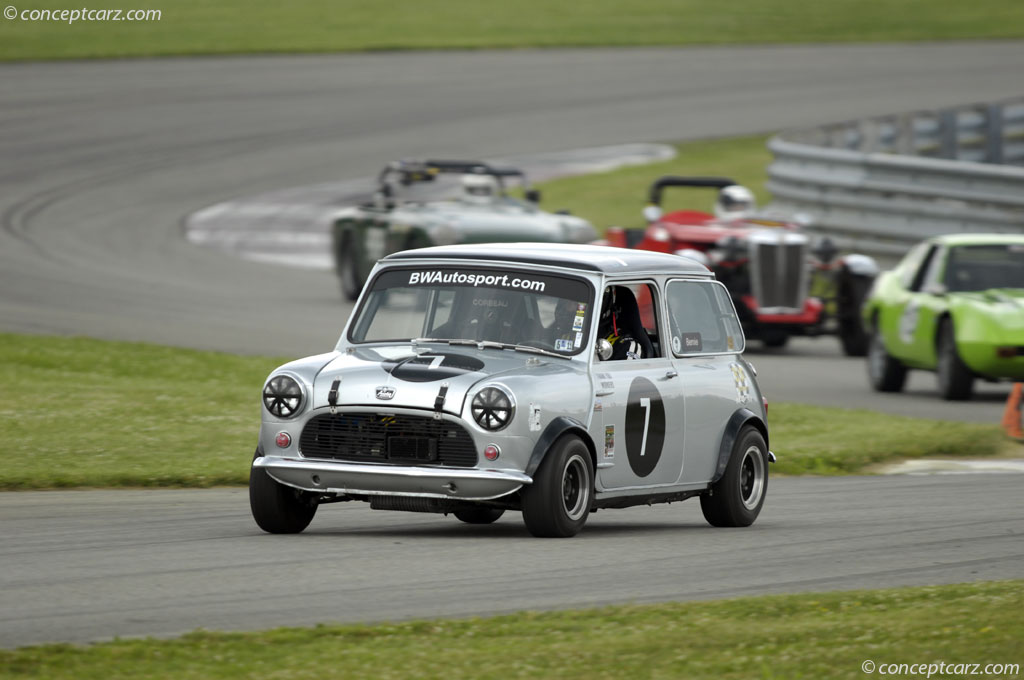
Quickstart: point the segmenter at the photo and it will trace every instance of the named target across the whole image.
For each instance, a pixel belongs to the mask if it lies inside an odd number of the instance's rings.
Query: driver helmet
[[[464,174],[461,179],[463,191],[463,200],[473,203],[488,203],[499,194],[497,180],[490,175],[476,174]]]
[[[720,219],[738,219],[748,217],[756,211],[756,201],[752,192],[744,186],[738,185],[729,185],[720,190],[714,206],[714,215]]]

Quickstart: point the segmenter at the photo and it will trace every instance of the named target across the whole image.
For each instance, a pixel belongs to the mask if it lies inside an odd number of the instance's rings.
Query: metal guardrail
[[[809,231],[830,236],[840,248],[884,256],[901,256],[911,244],[934,235],[961,232],[1024,232],[1024,99],[937,111],[920,112],[823,126],[809,130],[781,133],[768,142],[775,159],[769,167],[768,189],[773,195],[772,210],[801,214]]]

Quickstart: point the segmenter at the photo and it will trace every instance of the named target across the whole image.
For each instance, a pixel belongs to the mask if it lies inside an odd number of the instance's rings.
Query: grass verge
[[[390,0],[384,6],[376,0],[301,0],[285,3],[262,0],[174,0],[133,0],[124,10],[160,10],[160,20],[136,21],[92,21],[66,18],[31,20],[33,10],[77,9],[62,0],[22,0],[11,2],[16,17],[0,19],[0,60],[260,53],[346,52],[372,50],[779,43],[863,42],[1011,38],[1024,37],[1024,5],[1017,0],[984,0],[968,3],[952,0],[837,0],[815,3],[795,3],[790,0],[734,0],[729,3],[709,3],[696,0],[637,0],[628,4],[614,0],[591,0],[581,3],[522,0],[516,3],[483,3],[472,0],[425,2],[418,0]]]
[[[610,607],[594,610],[519,614],[483,619],[424,621],[377,625],[320,626],[238,634],[196,632],[174,640],[121,640],[88,646],[50,645],[0,652],[4,677],[60,679],[181,678],[448,678],[501,679],[510,677],[611,679],[632,678],[863,678],[862,663],[871,662],[876,670],[890,664],[1022,663],[1020,641],[1024,635],[1024,580],[931,587],[758,597],[722,601]],[[969,675],[949,670],[941,677]]]
[[[6,465],[0,466],[0,490],[131,486],[154,487],[198,487],[245,484],[260,420],[259,391],[267,374],[284,358],[246,357],[149,345],[76,338],[0,334],[0,438],[8,443],[5,450]],[[839,474],[859,472],[878,462],[922,456],[994,456],[1006,445],[999,427],[908,418],[863,411],[773,403],[770,410],[771,444],[781,461],[773,471],[788,474]]]

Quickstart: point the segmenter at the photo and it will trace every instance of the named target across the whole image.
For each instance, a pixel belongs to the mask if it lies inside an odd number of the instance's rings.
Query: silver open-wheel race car
[[[574,536],[595,510],[699,498],[705,519],[714,526],[747,526],[754,522],[766,498],[769,460],[767,410],[751,365],[743,359],[744,336],[728,291],[704,266],[674,255],[589,245],[490,244],[440,247],[401,252],[384,258],[373,271],[334,351],[283,364],[269,375],[263,390],[262,422],[250,479],[251,510],[258,526],[271,533],[295,533],[307,527],[321,504],[364,500],[374,509],[445,513],[471,524],[491,524],[508,511],[520,512],[534,536]]]
[[[376,193],[369,202],[344,209],[336,215],[332,228],[332,242],[335,265],[344,298],[356,300],[375,262],[386,255],[403,250],[440,245],[515,241],[589,243],[598,237],[590,222],[565,212],[551,213],[540,209],[541,192],[531,188],[522,170],[506,167],[496,167],[480,161],[438,160],[404,160],[389,163],[378,176]],[[510,181],[520,186],[524,198],[516,198],[507,192]],[[449,181],[456,175],[458,182]]]

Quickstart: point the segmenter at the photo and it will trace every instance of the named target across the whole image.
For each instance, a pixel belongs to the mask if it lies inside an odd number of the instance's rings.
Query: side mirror
[[[610,342],[604,338],[600,338],[595,345],[595,355],[598,360],[605,361],[609,360],[613,354],[613,348]]]
[[[651,204],[644,207],[642,214],[647,223],[652,223],[660,219],[663,213],[659,206]]]
[[[525,190],[524,195],[526,200],[535,204],[539,204],[541,200],[542,195],[540,190],[535,189]]]

